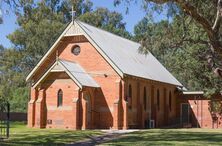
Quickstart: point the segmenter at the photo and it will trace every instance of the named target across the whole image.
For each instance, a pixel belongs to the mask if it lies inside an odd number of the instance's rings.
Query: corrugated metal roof
[[[59,61],[69,72],[82,86],[95,87],[100,87],[96,82],[90,75],[85,72],[85,71],[79,64],[72,62],[64,60],[59,60]]]
[[[138,51],[140,44],[121,37],[113,34],[85,23],[76,20],[76,21],[85,32],[86,34],[90,36],[90,37],[108,57],[124,74],[140,77],[153,80],[167,83],[179,86],[183,86],[182,85],[163,65],[150,53],[146,55],[140,54]]]

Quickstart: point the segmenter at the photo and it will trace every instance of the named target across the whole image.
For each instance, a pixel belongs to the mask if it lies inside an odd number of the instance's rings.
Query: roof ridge
[[[138,44],[138,45],[142,45],[141,44],[132,40],[126,38],[118,35],[110,32],[106,30],[92,25],[85,22],[81,21],[77,19],[75,21],[79,24],[78,22],[83,23],[90,26],[105,32],[120,38],[123,39],[125,39],[127,41]]]

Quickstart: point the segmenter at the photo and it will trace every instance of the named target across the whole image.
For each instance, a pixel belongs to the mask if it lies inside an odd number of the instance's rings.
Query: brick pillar
[[[113,129],[119,129],[119,125],[120,117],[119,119],[120,111],[120,104],[119,106],[120,102],[121,90],[121,80],[117,80],[116,82],[116,86],[115,93],[116,95],[114,103],[114,113],[113,118],[114,116],[113,121]]]
[[[152,86],[150,86],[148,92],[148,97],[149,95],[148,102],[148,107],[149,105],[148,112],[148,119],[151,120],[152,118],[152,106],[153,108],[152,99],[153,95],[152,92],[152,88],[151,90]],[[150,122],[150,121],[149,120],[149,122]]]
[[[169,109],[168,106],[169,108],[168,101],[169,101],[168,94],[167,95],[168,91],[165,87],[164,89],[164,108],[163,112],[164,114],[164,121],[163,126],[168,126],[168,119]]]
[[[116,99],[114,103],[114,107],[113,120],[113,129],[117,129],[115,130],[119,129],[119,117],[118,119],[119,113],[118,114],[119,109],[119,100]]]
[[[143,104],[141,104],[140,99],[140,84],[138,80],[136,90],[137,92],[136,99],[137,105],[136,104],[137,113],[137,128],[142,128],[142,116],[143,108]]]
[[[123,120],[123,129],[128,129],[128,102],[124,100],[123,103],[123,117],[124,115]]]
[[[148,101],[147,102],[148,98],[147,100],[148,94],[147,95],[148,91],[147,93],[147,88],[148,87],[144,88],[144,86],[140,88],[142,88],[142,91],[140,95],[141,95],[140,101],[141,105],[141,128],[145,128],[145,119],[147,119],[147,114],[146,114],[147,107],[149,107],[147,103]],[[146,99],[145,101],[144,98],[144,92],[146,92]],[[146,109],[144,108],[145,106],[144,104],[146,104],[146,108]],[[145,89],[146,91],[143,90]],[[144,102],[146,101],[146,103]]]
[[[128,102],[124,99],[126,99],[126,85],[123,81],[122,83],[122,102],[123,112],[122,110],[123,114],[123,129],[128,129]]]
[[[92,89],[91,89],[93,93],[92,92],[93,97],[92,95],[90,99],[91,101],[90,100],[91,104],[91,112],[92,110],[91,115],[91,129],[96,129],[97,127],[96,128],[96,123],[95,122],[97,117],[96,116],[97,112],[96,111],[95,104],[96,92],[96,88]]]
[[[44,96],[44,89],[41,89],[40,91],[39,89],[38,98],[36,102],[36,112],[35,123],[35,127],[40,128],[45,128],[45,122],[46,121],[43,121],[47,119],[44,119],[45,112],[45,108],[44,105],[45,107]]]
[[[156,128],[157,124],[156,126],[156,122],[157,118],[156,120],[157,114],[156,104],[155,100],[156,96],[155,92],[155,88],[153,85],[151,88],[151,120],[154,120],[155,126]]]
[[[77,130],[78,128],[79,130],[79,97],[77,97],[73,99],[73,107],[74,121],[73,119],[74,124],[73,129]]]
[[[31,95],[30,100],[28,104],[28,127],[33,127],[35,124],[35,103],[38,95],[37,94],[37,90],[32,88],[31,89]]]
[[[87,118],[88,112],[87,101],[88,100],[84,98],[86,98],[85,95],[86,97],[86,92],[82,92],[81,96],[82,108],[82,130],[84,130],[88,128],[88,122],[87,124],[88,118],[87,120],[88,116]]]

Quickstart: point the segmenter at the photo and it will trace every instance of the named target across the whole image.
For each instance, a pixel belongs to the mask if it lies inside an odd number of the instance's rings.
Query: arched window
[[[58,107],[62,106],[63,102],[63,91],[60,89],[57,94],[57,107]]]
[[[157,109],[160,110],[160,97],[159,88],[157,91]]]
[[[169,93],[169,109],[171,112],[172,106],[172,99],[171,90]]]
[[[132,107],[132,88],[131,84],[129,84],[128,91],[128,99],[127,99],[130,110]]]
[[[143,99],[144,103],[144,109],[146,112],[147,106],[147,98],[146,91],[146,87],[144,87],[144,101]]]

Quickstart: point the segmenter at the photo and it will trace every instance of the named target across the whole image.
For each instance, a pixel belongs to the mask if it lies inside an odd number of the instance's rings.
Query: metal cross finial
[[[72,17],[72,22],[74,22],[75,14],[76,16],[76,11],[74,11],[74,7],[72,5],[72,13],[71,11]]]

